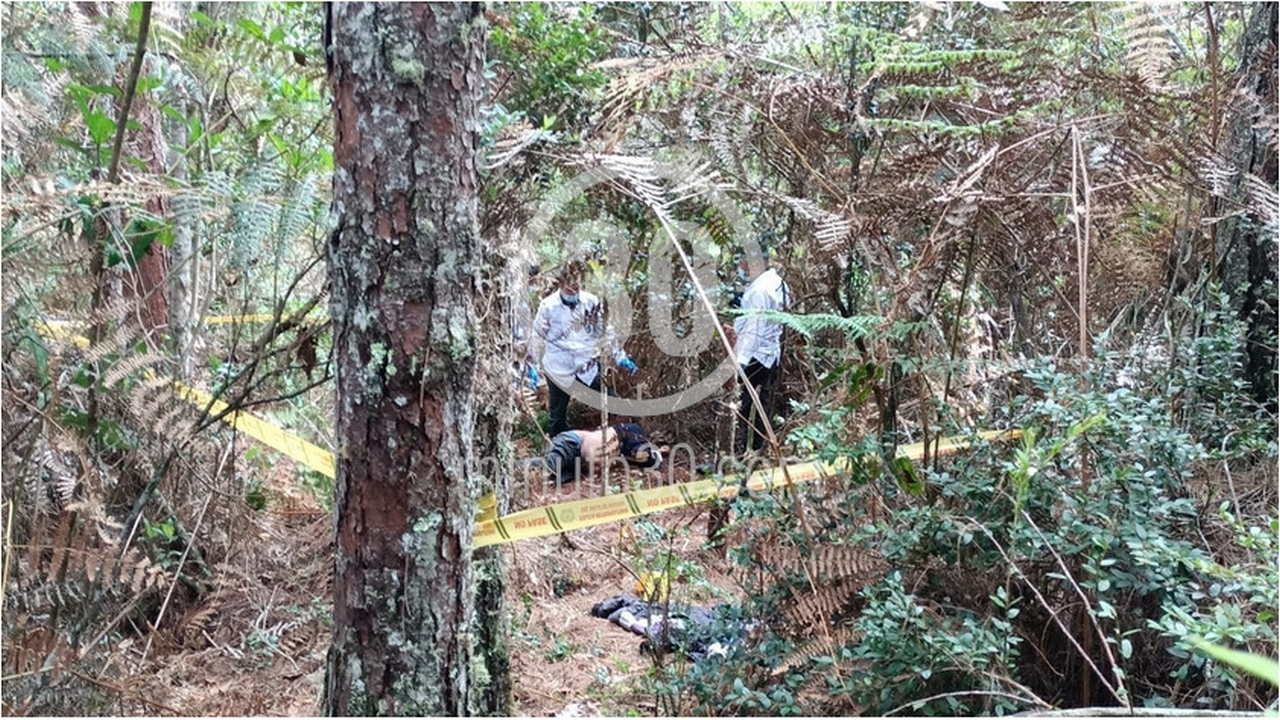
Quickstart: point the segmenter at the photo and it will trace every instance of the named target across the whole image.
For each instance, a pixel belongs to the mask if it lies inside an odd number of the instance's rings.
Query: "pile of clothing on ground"
[[[681,652],[696,662],[712,657],[724,657],[753,630],[754,624],[742,622],[733,617],[730,606],[722,605],[710,609],[675,602],[649,602],[630,593],[611,597],[593,606],[591,616],[605,619],[645,639],[641,646],[642,651]]]

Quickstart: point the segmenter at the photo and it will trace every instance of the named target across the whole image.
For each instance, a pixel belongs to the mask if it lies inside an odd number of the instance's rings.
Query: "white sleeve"
[[[601,330],[602,334],[599,339],[602,343],[602,349],[608,351],[616,364],[619,364],[628,357],[627,353],[619,346],[615,329],[607,317],[603,303],[600,299],[593,296],[590,301],[592,306],[586,310],[588,315],[596,311],[600,312]]]
[[[618,344],[617,339],[616,332],[611,322],[606,319],[605,332],[605,338],[606,346],[611,352],[615,364],[620,364],[629,357],[623,348]]]
[[[550,321],[546,306],[540,303],[536,317],[533,323],[532,333],[528,343],[527,359],[536,367],[541,364],[550,328]]]

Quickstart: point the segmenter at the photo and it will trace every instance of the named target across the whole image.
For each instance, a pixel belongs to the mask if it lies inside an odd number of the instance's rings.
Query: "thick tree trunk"
[[[1229,138],[1229,156],[1237,171],[1232,200],[1244,209],[1244,214],[1228,220],[1226,232],[1219,232],[1220,275],[1241,320],[1245,322],[1247,346],[1244,373],[1255,400],[1275,414],[1277,406],[1277,354],[1276,345],[1277,307],[1277,256],[1274,229],[1264,215],[1265,202],[1253,197],[1247,179],[1251,176],[1266,186],[1274,188],[1278,179],[1276,149],[1269,137],[1275,130],[1268,127],[1277,104],[1277,4],[1260,2],[1254,7],[1241,40],[1241,62]]]
[[[475,306],[480,257],[477,218],[478,104],[482,88],[484,30],[478,5],[431,3],[337,4],[326,5],[327,48],[335,111],[334,230],[328,246],[337,367],[337,467],[334,638],[329,658],[324,711],[338,715],[460,715],[475,711],[468,702],[486,676],[476,661],[477,626],[471,544],[479,485],[473,447],[477,328]]]

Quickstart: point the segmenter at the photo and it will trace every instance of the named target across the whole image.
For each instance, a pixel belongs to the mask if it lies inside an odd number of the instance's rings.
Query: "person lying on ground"
[[[649,469],[657,468],[662,459],[659,449],[650,442],[641,427],[634,423],[619,423],[611,425],[606,429],[568,430],[555,435],[542,459],[544,467],[557,484],[576,480],[579,476],[593,475],[596,469],[615,458],[622,457],[629,465]]]

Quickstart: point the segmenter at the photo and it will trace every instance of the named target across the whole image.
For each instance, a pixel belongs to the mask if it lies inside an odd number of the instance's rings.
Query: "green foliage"
[[[815,335],[827,330],[836,330],[843,333],[852,339],[869,337],[884,320],[876,316],[861,316],[845,317],[828,313],[797,314],[767,310],[765,311],[753,311],[752,315],[781,324],[788,329],[793,330],[807,339],[813,339]],[[903,328],[894,328],[902,333]]]
[[[505,5],[503,19],[493,27],[490,37],[491,57],[507,71],[501,82],[507,83],[505,105],[508,110],[521,112],[530,118],[536,128],[574,129],[582,126],[591,112],[594,92],[606,82],[606,76],[593,64],[605,57],[604,30],[592,22],[593,7],[587,4],[575,5],[572,11],[554,4],[531,2]]]
[[[679,147],[706,154],[702,179],[730,189],[754,229],[769,237],[803,308],[771,316],[807,345],[784,363],[787,393],[797,395],[788,448],[824,459],[853,458],[855,471],[838,494],[740,497],[729,552],[747,596],[733,617],[756,627],[749,645],[695,666],[667,656],[648,678],[665,712],[776,715],[857,711],[923,714],[1006,713],[1037,703],[1074,703],[1085,665],[1068,639],[1093,635],[1100,676],[1132,702],[1246,709],[1275,697],[1225,656],[1198,654],[1194,637],[1275,657],[1277,519],[1254,470],[1276,462],[1275,418],[1249,398],[1241,288],[1215,286],[1177,298],[1145,327],[1116,327],[1090,359],[1028,364],[1008,357],[1060,354],[1075,326],[1069,235],[1076,213],[1062,197],[1073,170],[1088,170],[1098,260],[1090,274],[1090,327],[1120,311],[1108,304],[1130,274],[1143,293],[1159,294],[1167,269],[1219,264],[1221,248],[1180,247],[1186,229],[1223,214],[1223,192],[1203,169],[1202,147],[1224,149],[1232,109],[1245,11],[1221,3],[1185,13],[1140,5],[972,3],[517,4],[494,7],[484,141],[491,148],[527,119],[535,130],[485,172],[486,239],[519,226],[541,195],[603,152],[642,160]],[[67,283],[85,273],[84,239],[109,222],[108,269],[123,275],[182,231],[194,239],[203,308],[263,310],[323,291],[316,262],[325,236],[333,145],[318,5],[294,3],[159,5],[136,110],[150,104],[176,161],[148,175],[128,142],[121,186],[82,188],[108,163],[124,73],[143,5],[1,4],[0,82],[6,91],[5,221],[6,309],[6,392],[39,411],[4,428],[17,448],[48,426],[92,436],[103,456],[87,458],[118,495],[105,510],[115,521],[156,467],[137,458],[155,439],[119,407],[137,403],[141,365],[131,339],[86,361],[36,333],[31,317],[83,315],[94,289]],[[621,226],[632,246],[624,268],[593,265],[598,280],[641,294],[650,279],[656,208],[703,228],[722,265],[734,234],[699,198],[648,197],[630,177],[569,202],[548,234],[517,250],[553,263],[565,256],[564,232],[581,226],[587,251],[602,255],[601,227]],[[332,409],[255,325],[210,329],[206,344],[225,361],[200,373],[207,386],[294,397],[271,408],[283,423],[324,442]],[[872,549],[893,568],[806,630],[833,643],[817,648],[795,630],[794,603],[826,586],[801,572],[764,573],[758,552],[772,541],[810,559],[833,547]],[[1024,428],[1021,442],[923,463],[884,463],[879,433],[905,441],[973,424]],[[642,521],[630,566],[640,577],[666,577],[674,594],[719,599],[699,567],[673,551],[680,537]],[[224,490],[200,474],[219,465],[184,444],[185,467],[155,487],[170,503],[140,534],[168,562],[192,503],[186,488]],[[967,360],[952,344],[968,312],[991,312],[991,348],[967,363],[1006,377],[950,381]],[[528,628],[521,629],[540,658],[563,661],[576,649],[566,635]],[[222,493],[261,510],[266,490],[257,479]],[[332,508],[332,481],[306,469],[296,479]],[[973,252],[974,287],[955,288],[966,246]],[[279,651],[277,634],[248,639],[266,657]],[[561,573],[550,580],[555,595],[572,591],[581,579]],[[660,300],[676,306],[694,299],[687,282]],[[96,391],[107,414],[90,420],[86,389]],[[1130,268],[1135,249],[1160,256],[1152,266]],[[1199,62],[1216,32],[1219,67]],[[527,420],[519,431],[540,446],[541,432]],[[179,428],[166,413],[161,431],[174,442]],[[1135,349],[1114,350],[1130,331],[1141,339]],[[651,367],[663,377],[680,377],[687,367]],[[165,199],[164,213],[145,211],[153,197]],[[976,387],[983,404],[957,396]]]
[[[182,557],[186,540],[179,535],[179,527],[177,521],[171,517],[155,523],[143,519],[142,537],[146,540],[151,547],[151,552],[159,566],[166,569],[175,568]]]
[[[1218,462],[1197,439],[1201,432],[1216,440],[1220,421],[1239,416],[1245,388],[1230,380],[1232,364],[1203,365],[1206,345],[1225,358],[1239,352],[1242,335],[1220,328],[1226,319],[1210,315],[1177,364],[1143,371],[1144,353],[1101,352],[1083,374],[1036,362],[1022,371],[1022,390],[1001,411],[1009,425],[1026,430],[1017,446],[983,448],[919,470],[925,494],[896,496],[891,514],[873,520],[854,512],[814,515],[831,501],[808,497],[808,523],[823,530],[816,537],[801,529],[791,504],[768,495],[737,503],[738,523],[759,538],[762,524],[783,531],[802,553],[833,543],[874,547],[894,571],[861,592],[860,611],[819,633],[849,632],[837,646],[814,650],[765,631],[750,649],[707,666],[662,669],[656,687],[678,711],[779,714],[792,708],[775,698],[811,697],[801,712],[865,711],[935,715],[1009,714],[1041,702],[1068,702],[1083,669],[1078,648],[1087,632],[1105,647],[1092,655],[1119,698],[1138,704],[1171,702],[1205,708],[1233,708],[1270,703],[1276,692],[1192,650],[1196,637],[1274,654],[1280,524],[1274,517],[1237,520],[1226,501],[1216,514],[1205,514],[1187,491],[1192,480]],[[847,408],[819,407],[814,421],[790,435],[796,448],[827,457],[847,453],[875,465],[876,446],[847,438]],[[767,577],[743,584],[748,596],[740,612],[774,629],[781,608],[811,580],[778,584]],[[1191,378],[1197,397],[1214,396],[1216,405],[1188,419],[1166,385]],[[1252,440],[1226,446],[1232,458],[1267,453],[1274,464],[1275,444],[1261,444],[1267,429],[1246,423],[1235,429]],[[747,571],[760,564],[756,539],[730,549],[729,558]],[[840,507],[856,508],[871,488],[855,475],[846,485]],[[1207,540],[1226,532],[1235,539],[1229,549]],[[1088,614],[1069,610],[1087,598]],[[1065,658],[1066,665],[1047,665],[1046,658]],[[793,662],[798,648],[806,663]]]
[[[904,589],[902,573],[896,571],[877,587],[868,590],[868,603],[856,626],[865,633],[857,646],[850,649],[851,655],[871,669],[855,671],[845,678],[827,678],[833,696],[847,695],[853,703],[884,714],[906,706],[913,714],[942,715],[1003,714],[1017,710],[1018,704],[1002,697],[992,705],[986,696],[965,697],[965,691],[984,689],[983,677],[1000,678],[1013,674],[1022,639],[1014,632],[1007,613],[986,618],[963,609],[938,615],[935,604]],[[932,701],[915,699],[953,692],[956,696]]]
[[[244,498],[246,505],[256,511],[262,512],[266,507],[267,500],[263,484],[257,480],[250,480],[246,485]]]
[[[1244,671],[1272,685],[1280,685],[1280,664],[1275,659],[1249,653],[1244,653],[1206,641],[1192,635],[1189,639],[1197,649],[1224,663]]]
[[[310,491],[315,498],[326,511],[332,512],[334,508],[335,496],[335,485],[333,479],[311,468],[300,467],[298,471],[301,484]]]
[[[135,268],[139,262],[157,242],[166,247],[172,245],[173,239],[172,227],[168,224],[152,218],[140,216],[131,221],[124,233],[124,240],[128,243],[127,254],[122,254],[113,243],[108,249],[106,259],[107,267],[115,267],[125,263],[131,268]]]
[[[1182,420],[1209,451],[1220,454],[1274,452],[1276,439],[1273,419],[1250,398],[1244,373],[1247,324],[1231,309],[1229,294],[1216,283],[1210,283],[1202,297],[1178,299],[1197,320],[1186,335],[1177,339],[1173,372],[1167,380],[1166,392],[1180,401],[1177,408]]]

